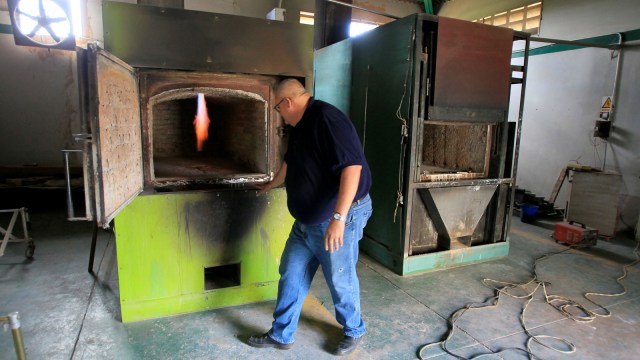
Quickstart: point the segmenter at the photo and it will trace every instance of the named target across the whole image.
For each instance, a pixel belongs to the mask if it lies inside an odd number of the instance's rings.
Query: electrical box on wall
[[[611,128],[611,121],[605,120],[596,120],[595,124],[594,133],[594,137],[598,137],[603,139],[607,139],[609,137]]]
[[[603,139],[607,139],[610,135],[612,125],[611,124],[611,114],[614,108],[613,97],[611,96],[603,96],[602,99],[599,114],[599,118],[595,123],[593,136],[598,137]]]

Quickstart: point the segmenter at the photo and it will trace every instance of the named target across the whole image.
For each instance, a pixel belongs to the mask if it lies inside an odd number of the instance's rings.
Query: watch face
[[[333,215],[333,219],[341,221],[345,221],[345,219],[340,213],[336,212]]]

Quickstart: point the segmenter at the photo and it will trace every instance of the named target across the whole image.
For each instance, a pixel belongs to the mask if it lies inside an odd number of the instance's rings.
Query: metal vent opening
[[[212,290],[237,286],[241,286],[240,275],[240,263],[233,264],[230,264],[212,267],[208,267],[204,268],[204,290]]]

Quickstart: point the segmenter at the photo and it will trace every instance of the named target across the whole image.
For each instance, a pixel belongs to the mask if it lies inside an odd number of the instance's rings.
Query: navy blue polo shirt
[[[306,225],[318,224],[330,218],[335,210],[339,190],[341,171],[347,166],[362,165],[360,180],[355,199],[360,199],[368,193],[371,185],[371,173],[365,158],[360,140],[350,119],[336,107],[323,101],[311,98],[301,119],[291,131],[287,150],[284,159],[287,164],[286,183],[288,209],[294,218]]]

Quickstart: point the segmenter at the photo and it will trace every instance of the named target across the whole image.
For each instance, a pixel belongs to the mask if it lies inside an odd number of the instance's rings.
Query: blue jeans
[[[345,244],[332,254],[324,249],[324,236],[330,220],[317,225],[307,226],[295,220],[283,252],[279,269],[280,276],[277,299],[272,327],[269,331],[269,336],[280,343],[289,344],[294,342],[294,337],[301,311],[302,305],[318,267],[322,266],[323,273],[331,293],[335,309],[336,320],[343,326],[344,334],[353,337],[361,337],[365,332],[365,326],[360,314],[360,292],[356,269],[359,251],[358,244],[363,235],[363,230],[372,213],[372,205],[369,195],[354,203],[347,214],[343,240]]]

